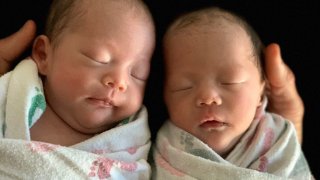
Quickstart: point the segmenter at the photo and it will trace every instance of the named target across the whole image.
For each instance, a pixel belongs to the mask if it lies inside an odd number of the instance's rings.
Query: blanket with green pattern
[[[34,141],[31,140],[29,130],[45,110],[46,104],[41,80],[38,76],[37,66],[31,59],[27,59],[20,62],[14,70],[0,77],[0,179],[89,179],[149,179],[151,174],[151,170],[147,160],[149,150],[151,145],[147,117],[147,111],[144,106],[134,115],[130,117],[128,123],[126,123],[99,134],[87,140],[69,147],[62,146]]]

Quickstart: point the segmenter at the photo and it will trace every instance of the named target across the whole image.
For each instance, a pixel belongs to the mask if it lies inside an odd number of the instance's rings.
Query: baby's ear
[[[266,94],[266,83],[264,80],[261,85],[261,91],[260,89],[261,92],[259,106],[261,106],[263,101]]]
[[[33,59],[36,63],[38,67],[38,70],[41,75],[46,75],[47,73],[48,65],[49,61],[48,59],[50,56],[51,46],[50,41],[48,37],[44,35],[41,35],[37,37],[34,42],[32,52],[32,57]]]

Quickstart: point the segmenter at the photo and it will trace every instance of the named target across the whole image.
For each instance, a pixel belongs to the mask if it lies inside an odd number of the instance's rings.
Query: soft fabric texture
[[[158,133],[156,143],[153,152],[153,158],[155,165],[153,179],[191,179],[212,180],[235,179],[240,180],[287,179],[308,180],[312,179],[310,169],[299,144],[294,127],[292,123],[275,114],[267,113],[264,111],[266,104],[266,99],[264,105],[258,112],[250,127],[242,137],[238,143],[225,159],[220,156],[208,146],[196,137],[174,125],[172,122],[168,121],[162,126]]]
[[[46,105],[41,80],[38,76],[37,66],[31,59],[27,59],[19,63],[15,69],[0,78],[0,131],[1,135],[0,144],[0,179],[89,179],[149,179],[151,175],[150,165],[146,161],[151,144],[147,118],[147,109],[143,106],[135,115],[131,116],[128,123],[123,123],[116,127],[95,136],[85,141],[68,147],[33,141],[30,140],[30,127],[34,124],[44,111]]]

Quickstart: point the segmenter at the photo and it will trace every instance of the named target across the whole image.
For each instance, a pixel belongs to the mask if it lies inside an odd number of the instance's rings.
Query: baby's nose
[[[125,77],[120,76],[116,77],[109,75],[108,75],[103,78],[102,83],[106,86],[112,88],[121,92],[125,92],[127,88],[127,85]]]

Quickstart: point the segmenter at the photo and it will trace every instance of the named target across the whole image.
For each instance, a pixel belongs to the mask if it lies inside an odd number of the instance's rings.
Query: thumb
[[[265,59],[266,57],[265,64],[267,78],[272,89],[273,88],[280,88],[286,85],[286,84],[292,75],[293,75],[291,71],[283,61],[281,54],[279,45],[275,43],[271,43],[273,44],[268,45],[265,50]]]
[[[36,32],[36,26],[34,22],[35,21],[29,20],[23,25],[23,27],[13,34],[3,39],[0,39],[0,70],[4,69],[6,65],[5,65],[6,63],[9,67],[15,59],[16,58],[26,50],[30,45],[35,36]]]

